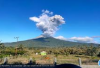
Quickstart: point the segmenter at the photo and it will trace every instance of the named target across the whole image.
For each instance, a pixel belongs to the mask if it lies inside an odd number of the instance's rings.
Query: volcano
[[[87,45],[87,46],[91,44],[92,43],[84,43],[74,42],[61,40],[51,37],[45,37],[42,35],[41,35],[37,37],[36,38],[22,41],[15,42],[9,43],[4,43],[5,46],[14,46],[22,44],[23,45],[27,47],[69,47],[83,45]],[[96,43],[95,45],[97,45]]]

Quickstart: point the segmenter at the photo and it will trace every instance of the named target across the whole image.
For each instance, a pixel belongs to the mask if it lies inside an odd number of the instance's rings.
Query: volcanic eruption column
[[[65,23],[64,18],[63,17],[59,15],[54,15],[53,17],[53,12],[51,12],[47,10],[42,10],[43,13],[38,17],[33,16],[35,17],[30,17],[29,19],[35,22],[36,22],[36,26],[44,33],[41,35],[48,37],[53,36],[58,29],[58,25],[59,27],[60,25]]]

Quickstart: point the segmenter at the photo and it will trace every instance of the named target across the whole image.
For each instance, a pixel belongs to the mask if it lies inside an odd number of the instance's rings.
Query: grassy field
[[[16,53],[16,49],[13,47],[2,47],[0,50],[0,64],[3,64],[4,58],[7,57],[8,59],[8,64],[26,64],[28,63],[30,58],[32,58],[32,59],[35,65],[36,64],[52,64],[54,63],[54,59],[56,56],[57,60],[57,64],[62,64],[67,63],[79,65],[79,60],[77,59],[81,58],[82,64],[83,65],[97,65],[98,61],[100,58],[100,48],[98,47],[92,47],[94,46],[86,47],[87,46],[79,47],[73,47],[67,48],[69,47],[57,48],[30,48],[24,47],[21,45],[20,45]],[[40,55],[41,50],[42,51],[46,51],[47,53],[47,55],[45,56]],[[35,54],[38,53],[37,55]]]
[[[14,56],[12,56],[8,57],[8,63],[11,64],[22,64],[20,63],[25,64],[27,64],[30,58],[34,59],[32,60],[34,61],[38,64],[53,64],[55,56],[56,55],[50,55],[50,54],[46,56],[50,58],[48,59],[42,57],[44,56],[33,54],[35,53],[32,53],[28,56],[22,55],[18,55],[17,58]],[[97,63],[100,58],[96,57],[87,56],[81,55],[71,55],[67,56],[63,55],[59,55],[55,58],[57,58],[57,64],[69,63],[78,65],[79,63],[78,62],[78,58],[81,58],[82,62],[82,65],[97,65]],[[4,62],[0,62],[1,64]]]

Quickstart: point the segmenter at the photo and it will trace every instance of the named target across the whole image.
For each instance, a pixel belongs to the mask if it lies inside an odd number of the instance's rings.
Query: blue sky
[[[0,0],[0,40],[2,40],[2,42],[13,42],[17,41],[13,38],[18,36],[19,37],[19,41],[24,40],[31,39],[36,37],[42,34],[41,30],[40,30],[36,27],[36,23],[30,20],[29,17],[35,17],[33,16],[39,17],[42,12],[42,10],[47,10],[53,12],[55,16],[57,14],[62,16],[64,18],[65,24],[59,26],[59,30],[55,33],[54,37],[63,38],[74,40],[76,41],[83,40],[87,39],[87,37],[94,42],[94,41],[100,43],[100,0]]]

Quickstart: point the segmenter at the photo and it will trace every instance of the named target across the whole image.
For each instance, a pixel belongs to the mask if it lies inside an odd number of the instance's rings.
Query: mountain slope
[[[71,46],[84,45],[89,45],[89,43],[83,43],[73,42],[61,40],[50,37],[46,38],[42,37],[38,38],[32,39],[29,40],[16,42],[10,43],[4,43],[6,47],[7,46],[15,46],[21,44],[22,44],[27,47],[62,47],[63,46],[67,47]]]

